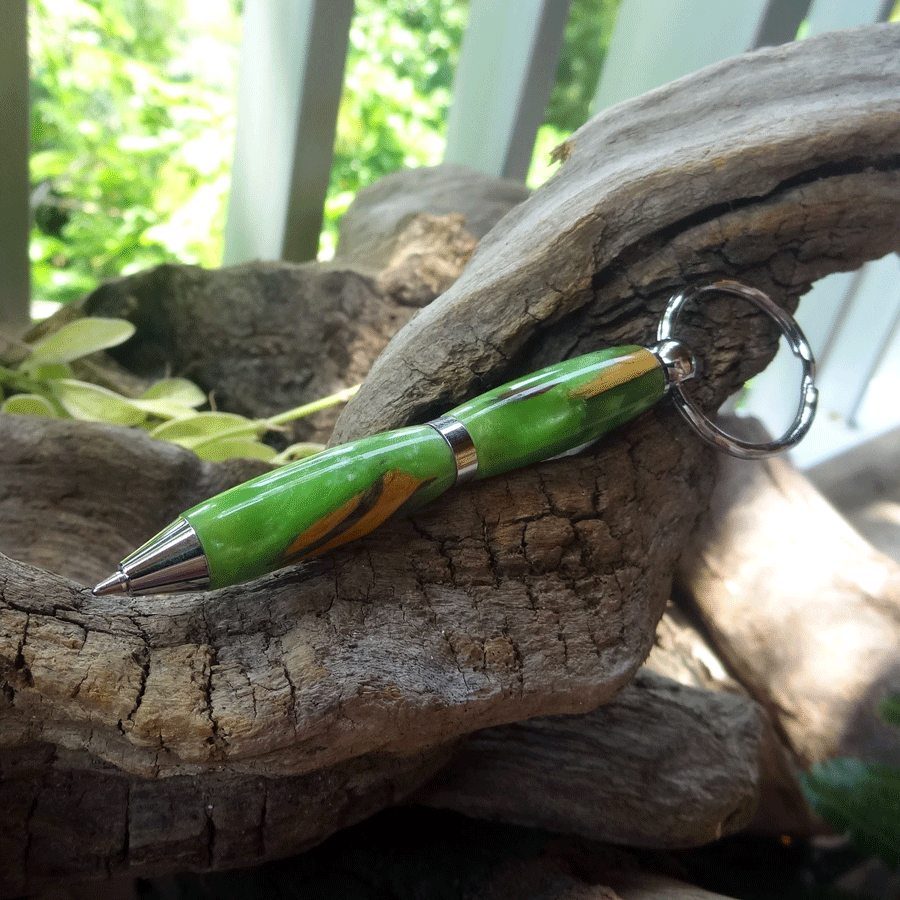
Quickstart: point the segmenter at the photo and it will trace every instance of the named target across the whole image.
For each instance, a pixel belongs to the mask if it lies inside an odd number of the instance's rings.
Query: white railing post
[[[747,49],[756,49],[768,46],[775,46],[795,40],[800,26],[809,9],[811,0],[770,0],[768,7],[761,21],[754,39]]]
[[[536,133],[542,122],[553,86],[571,0],[471,0],[469,18],[453,88],[453,102],[448,118],[444,163],[464,164],[491,175],[525,180],[530,165]]]
[[[892,4],[888,4],[883,0],[813,0],[807,18],[807,36],[814,36],[822,33],[854,27],[865,24],[871,24],[885,19],[890,11]]]
[[[316,258],[322,225],[324,204],[329,181],[350,24],[353,12],[353,0],[246,0],[238,98],[238,118],[223,260],[226,265],[254,259],[302,261]]]
[[[2,201],[2,214],[0,218],[0,332],[16,335],[25,329],[30,321],[30,279],[29,238],[31,218],[29,204],[30,191],[28,162],[29,148],[29,116],[26,0],[6,0],[3,6],[3,25],[0,31],[0,146],[0,197]]]
[[[705,66],[744,52],[751,46],[763,23],[769,4],[766,0],[622,0],[605,63],[591,108],[593,113],[646,92]]]

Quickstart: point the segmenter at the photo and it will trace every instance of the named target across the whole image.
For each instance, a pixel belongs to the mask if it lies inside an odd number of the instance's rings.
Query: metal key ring
[[[761,291],[731,280],[724,280],[676,294],[671,298],[657,329],[658,344],[655,352],[663,359],[675,405],[700,436],[721,450],[741,459],[758,459],[768,457],[795,446],[808,432],[814,417],[819,393],[814,385],[815,363],[811,349],[800,327],[792,317],[773,302],[769,296]],[[802,369],[800,401],[794,420],[783,435],[776,440],[762,443],[747,442],[726,433],[707,418],[693,400],[683,391],[681,383],[694,375],[693,354],[673,336],[677,317],[687,303],[709,293],[723,293],[733,295],[748,301],[771,317],[779,326],[793,353],[801,361]]]

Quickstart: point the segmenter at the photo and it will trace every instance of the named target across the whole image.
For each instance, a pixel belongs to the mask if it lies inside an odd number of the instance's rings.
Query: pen
[[[392,516],[413,512],[461,481],[485,478],[569,451],[587,443],[654,404],[664,393],[666,380],[660,360],[648,349],[632,346],[597,352],[558,364],[491,391],[426,424],[398,429],[337,446],[256,478],[198,504],[123,561],[117,572],[94,588],[95,595],[120,594],[137,595],[220,588],[245,581],[290,564],[308,560],[367,533]]]
[[[285,566],[309,560],[372,531],[390,517],[413,512],[461,481],[482,479],[584,448],[612,429],[648,409],[672,389],[679,408],[700,435],[726,451],[747,458],[769,455],[797,442],[809,428],[815,408],[812,355],[796,323],[763,293],[733,282],[720,282],[672,297],[652,348],[631,345],[602,350],[555,364],[469,400],[429,423],[390,431],[337,446],[234,487],[185,511],[177,520],[121,562],[116,572],[93,589],[94,595],[141,595],[215,589],[242,583]],[[754,303],[775,318],[805,367],[800,406],[790,431],[779,441],[755,446],[727,436],[703,417],[679,386],[695,372],[694,355],[671,335],[677,313],[686,301],[711,290],[735,294]]]

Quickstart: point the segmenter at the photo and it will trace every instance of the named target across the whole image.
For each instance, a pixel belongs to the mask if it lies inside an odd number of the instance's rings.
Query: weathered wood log
[[[865,542],[797,470],[782,458],[743,464],[727,458],[720,461],[721,474],[709,508],[681,564],[681,581],[695,601],[717,650],[743,684],[767,707],[801,761],[807,763],[841,754],[900,765],[900,742],[895,731],[880,720],[875,707],[885,695],[900,692],[900,566]],[[761,428],[743,419],[741,425],[749,439],[759,440]]]
[[[476,486],[317,563],[209,596],[117,604],[94,599],[73,580],[89,581],[178,510],[238,473],[200,465],[190,454],[112,429],[1,418],[0,551],[12,547],[19,562],[2,557],[2,728],[11,767],[33,746],[47,748],[46,778],[16,803],[0,803],[6,833],[27,835],[10,849],[11,891],[70,869],[87,832],[74,772],[89,771],[93,796],[120,795],[123,774],[144,778],[136,792],[149,821],[165,822],[174,778],[189,778],[203,799],[224,779],[273,779],[291,796],[288,779],[320,776],[303,800],[310,830],[294,838],[300,846],[373,809],[373,795],[389,803],[420,781],[456,738],[479,728],[538,715],[585,712],[614,697],[646,656],[669,592],[672,571],[711,486],[710,457],[668,410],[653,411],[606,441],[597,456],[561,460]],[[898,247],[898,27],[884,27],[756,54],[707,71],[600,117],[577,133],[563,170],[487,236],[458,283],[406,328],[377,365],[364,398],[342,417],[343,436],[425,417],[442,404],[530,366],[606,344],[648,338],[670,287],[714,275],[739,275],[790,303],[810,279]],[[713,402],[764,365],[776,342],[765,324],[716,302],[685,329],[703,352],[706,377],[700,396]],[[188,865],[219,867],[266,857],[267,807],[246,803],[234,831],[245,830],[221,855],[209,838],[220,826],[183,830]],[[92,865],[111,873],[165,858],[173,830],[143,830],[139,854],[132,845],[128,788],[126,814],[101,819],[112,831]],[[364,781],[357,804],[345,804],[353,777],[328,772],[379,771],[384,775]],[[33,841],[37,810],[67,810],[46,820],[54,840]],[[201,313],[184,304],[180,328],[194,332]],[[205,321],[204,343],[213,346],[222,321]],[[45,539],[65,551],[53,560],[39,548]]]
[[[798,759],[785,739],[779,722],[774,720],[766,707],[758,704],[757,711],[761,724],[760,752],[758,757],[760,789],[759,803],[748,828],[751,832],[801,837],[828,832],[827,826],[811,810],[800,787]],[[750,696],[750,692],[726,670],[724,662],[701,629],[700,617],[686,615],[683,606],[691,606],[677,589],[674,595],[678,602],[671,602],[657,628],[656,642],[645,664],[645,668],[668,677],[684,685],[711,691]]]
[[[714,893],[669,877],[638,872],[619,871],[609,873],[603,880],[612,892],[610,900],[618,898],[622,900],[729,900],[725,895]]]
[[[2,662],[5,685],[2,742],[11,750],[50,744],[55,767],[90,773],[91,793],[110,805],[103,854],[83,854],[83,826],[58,834],[59,842],[15,843],[10,852],[40,847],[40,854],[12,857],[4,870],[33,880],[84,861],[86,875],[124,864],[138,870],[177,856],[183,865],[222,867],[242,860],[231,850],[221,858],[201,827],[183,833],[198,846],[173,853],[164,811],[171,807],[172,777],[191,778],[195,809],[215,793],[219,814],[262,836],[271,817],[266,805],[250,807],[236,789],[216,791],[226,774],[249,783],[281,779],[266,792],[276,799],[297,793],[289,778],[317,772],[300,807],[320,838],[355,815],[346,806],[346,772],[376,771],[384,759],[383,781],[354,788],[356,815],[372,812],[370,793],[391,801],[432,773],[436,746],[481,727],[542,714],[585,711],[613,698],[647,653],[666,598],[665,579],[642,579],[647,568],[673,569],[672,547],[654,540],[658,523],[686,536],[694,520],[681,518],[704,474],[701,453],[688,482],[663,478],[669,490],[661,496],[657,480],[674,463],[670,447],[654,458],[652,441],[639,441],[633,452],[641,467],[608,467],[600,483],[591,457],[542,466],[452,497],[442,507],[396,523],[315,565],[216,594],[119,602],[93,597],[75,582],[3,556]],[[198,496],[245,474],[252,464],[222,468],[200,462],[188,452],[113,428],[0,416],[1,546],[89,584],[126,548]],[[41,803],[0,804],[12,834],[31,833],[33,809],[72,809],[79,780],[37,776],[30,768],[28,781]],[[120,806],[133,792],[112,786],[132,783],[123,773],[138,776],[147,821],[159,823],[155,845],[148,827],[138,856],[129,840],[129,816]],[[287,851],[288,847],[261,837],[243,844],[244,862]],[[628,497],[661,507],[653,521],[621,512]],[[609,532],[596,508],[621,510]],[[111,798],[96,787],[108,781]]]
[[[560,856],[544,856],[509,862],[506,866],[488,875],[470,895],[478,900],[516,900],[523,897],[559,900],[730,900],[725,895],[714,893],[669,877],[634,871],[609,871],[589,878],[572,862]]]
[[[634,851],[593,841],[498,823],[488,823],[445,811],[409,806],[382,812],[370,820],[342,831],[308,853],[283,861],[237,872],[177,876],[150,886],[150,895],[178,898],[237,896],[251,900],[288,900],[292,897],[314,895],[321,900],[390,896],[398,898],[488,900],[535,898],[568,898],[588,900],[716,900],[724,895],[695,887],[688,883],[695,869],[688,856],[649,851]],[[763,860],[771,868],[778,868],[777,848],[769,848]]]
[[[446,164],[436,167],[426,167],[396,172],[360,190],[341,220],[336,256],[379,272],[389,269],[398,251],[408,255],[409,239],[408,228],[415,219],[461,215],[464,229],[478,241],[485,236],[506,213],[529,196],[530,190],[519,181],[492,177],[460,165]]]
[[[645,669],[611,703],[584,715],[543,717],[481,731],[466,739],[451,764],[414,796],[415,801],[453,809],[471,816],[504,821],[636,847],[685,847],[701,845],[744,828],[752,820],[759,797],[760,765],[765,726],[756,704],[741,696],[686,687]]]
[[[214,397],[219,408],[250,416],[270,416],[362,382],[372,363],[396,331],[456,278],[474,249],[474,238],[463,229],[461,217],[421,217],[408,224],[396,239],[404,243],[378,275],[342,263],[295,265],[279,263],[256,263],[210,272],[197,267],[168,265],[105,283],[78,305],[83,314],[127,318],[139,328],[135,338],[115,353],[115,358],[130,371],[159,378],[170,368],[195,381]],[[326,441],[333,428],[338,410],[329,409],[292,424],[287,442],[303,440]]]
[[[58,322],[83,314],[126,318],[138,327],[137,336],[113,355],[130,372],[157,378],[174,368],[213,395],[219,407],[250,416],[274,415],[363,381],[374,360],[397,330],[455,281],[474,250],[475,241],[529,193],[525,187],[457,166],[402,171],[360,193],[341,225],[340,258],[332,263],[299,265],[258,263],[210,272],[192,266],[166,265],[108,282],[40,328],[37,335]],[[326,441],[333,429],[338,410],[329,409],[291,424],[287,441]]]
[[[224,769],[201,779],[189,774],[150,780],[112,765],[100,765],[86,753],[72,753],[46,742],[0,752],[4,829],[0,835],[0,896],[21,897],[24,888],[103,879],[122,869],[117,860],[128,857],[128,875],[161,875],[183,870],[219,870],[269,858],[283,858],[319,843],[325,834],[333,833],[399,801],[438,768],[447,756],[438,753],[406,755],[369,754],[304,775],[268,777]]]
[[[540,714],[591,709],[621,688],[648,651],[667,596],[661,579],[641,580],[645,569],[675,565],[670,547],[655,540],[657,526],[687,532],[694,519],[683,518],[695,484],[703,484],[704,455],[698,455],[689,483],[663,478],[669,489],[661,495],[657,481],[673,465],[670,447],[654,456],[652,441],[642,441],[632,450],[641,467],[608,468],[599,483],[592,458],[575,458],[491,481],[477,491],[457,491],[439,507],[387,526],[325,559],[243,586],[205,595],[121,600],[95,597],[73,582],[23,565],[33,560],[90,583],[123,551],[191,503],[258,468],[260,464],[204,465],[191,452],[114,428],[9,416],[1,418],[0,479],[6,485],[0,539],[21,561],[7,560],[8,679],[15,697],[2,723],[35,727],[35,739],[60,725],[61,739],[79,724],[86,731],[71,748],[75,750],[89,732],[95,752],[130,771],[164,776],[246,756],[258,774],[309,770],[370,749],[406,751],[492,724]],[[652,521],[622,511],[608,531],[596,509],[621,510],[628,498],[664,504]],[[111,680],[124,692],[110,694]]]
[[[426,417],[506,375],[601,345],[648,340],[672,288],[724,276],[748,280],[791,306],[815,279],[898,249],[900,188],[897,24],[831,34],[730,59],[604,112],[572,135],[560,171],[482,240],[460,279],[393,340],[338,423],[334,442]],[[685,329],[685,341],[702,349],[706,376],[696,395],[714,408],[770,360],[773,335],[758,316],[725,303],[710,303]]]

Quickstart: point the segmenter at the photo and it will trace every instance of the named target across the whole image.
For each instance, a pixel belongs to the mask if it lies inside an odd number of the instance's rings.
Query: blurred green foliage
[[[29,19],[32,113],[32,202],[35,218],[31,254],[36,298],[66,302],[95,287],[101,280],[170,259],[218,265],[233,145],[235,76],[239,18],[233,4],[212,4],[232,14],[196,19],[200,4],[179,0],[32,0]]]
[[[336,242],[337,222],[359,189],[400,168],[439,164],[443,154],[445,121],[451,100],[452,81],[468,15],[467,0],[423,0],[419,2],[357,0],[350,32],[343,93],[338,120],[331,182],[326,202],[322,253],[329,256]]]
[[[35,298],[66,302],[83,294],[105,279],[169,260],[215,266],[220,263],[232,156],[242,3],[235,0],[32,0],[29,13],[32,108],[32,175],[35,222],[31,249]],[[326,257],[336,241],[336,222],[360,188],[399,168],[440,163],[457,59],[468,16],[468,0],[356,0],[322,245]],[[530,183],[543,181],[550,172],[549,151],[585,120],[619,0],[573,0],[555,89],[538,139]]]
[[[861,851],[877,856],[892,869],[900,869],[900,768],[878,763],[865,763],[851,758],[837,758],[815,764],[802,778],[802,786],[808,800],[815,811],[837,831],[848,835]],[[881,702],[879,711],[884,721],[900,729],[900,695],[891,695]]]

